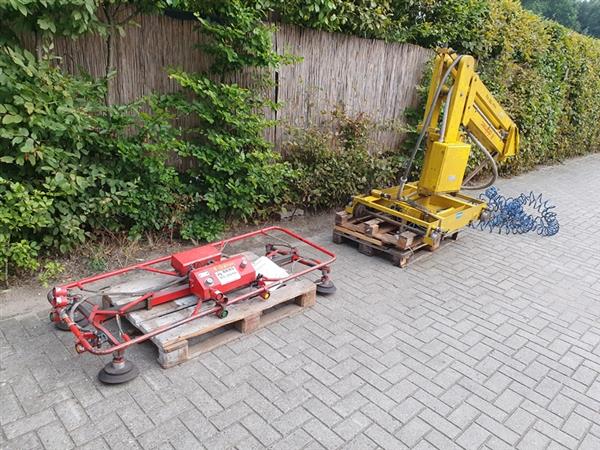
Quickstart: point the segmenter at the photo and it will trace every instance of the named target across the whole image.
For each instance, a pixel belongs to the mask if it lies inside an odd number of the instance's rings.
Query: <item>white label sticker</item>
[[[224,284],[235,281],[241,278],[241,277],[235,266],[231,266],[222,270],[214,272],[216,277],[217,277],[221,284]]]

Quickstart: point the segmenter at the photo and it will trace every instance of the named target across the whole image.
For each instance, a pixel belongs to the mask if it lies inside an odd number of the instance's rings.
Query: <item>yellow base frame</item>
[[[423,195],[418,192],[417,183],[406,183],[400,199],[397,199],[399,185],[381,190],[372,190],[370,195],[362,195],[354,196],[352,202],[346,208],[346,212],[353,215],[359,215],[357,209],[362,205],[369,210],[382,213],[401,223],[415,226],[424,231],[423,242],[433,247],[437,247],[444,235],[450,235],[469,225],[473,221],[478,219],[481,213],[487,206],[485,202],[459,193]]]

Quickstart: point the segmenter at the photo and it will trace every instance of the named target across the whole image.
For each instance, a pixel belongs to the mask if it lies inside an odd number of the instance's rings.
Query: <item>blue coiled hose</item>
[[[535,232],[542,236],[551,236],[557,234],[559,230],[559,225],[557,215],[553,210],[555,206],[550,204],[548,200],[543,200],[542,194],[537,195],[531,192],[527,195],[522,193],[517,198],[505,197],[498,192],[497,188],[493,186],[480,195],[480,199],[486,201],[488,208],[489,218],[472,223],[474,228],[508,234],[522,234],[530,232]],[[525,208],[526,206],[533,214],[526,213]]]

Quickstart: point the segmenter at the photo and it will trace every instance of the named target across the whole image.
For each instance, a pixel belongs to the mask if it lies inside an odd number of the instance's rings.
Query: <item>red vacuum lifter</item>
[[[98,376],[103,383],[118,384],[132,380],[140,373],[132,362],[125,358],[125,350],[129,347],[184,324],[212,314],[222,318],[227,316],[229,306],[256,297],[268,300],[271,291],[288,282],[319,270],[321,275],[317,283],[317,293],[328,294],[335,292],[335,287],[329,277],[330,265],[337,259],[333,253],[285,228],[273,226],[168,256],[97,275],[61,286],[54,287],[48,294],[48,299],[52,306],[50,317],[59,329],[70,331],[75,336],[76,342],[75,348],[78,353],[89,352],[96,355],[113,354],[113,360],[102,369]],[[130,337],[122,329],[121,318],[136,309],[151,308],[166,302],[171,302],[191,295],[197,297],[197,304],[188,317],[135,337]],[[110,292],[108,287],[93,289],[91,285],[99,281],[116,277],[134,271],[150,272],[169,277],[168,281],[153,287],[131,292]],[[226,245],[256,237],[266,237],[273,240],[266,244],[266,255],[252,262],[245,253],[227,256],[223,252]],[[286,240],[269,233],[278,232],[292,238],[299,244],[303,244],[325,256],[324,260],[302,256],[296,244],[292,245]],[[126,303],[110,307],[92,302],[105,296],[132,298]],[[107,327],[108,321],[114,321],[118,330],[112,333]],[[170,260],[172,271],[157,267]],[[299,271],[293,273],[293,267],[302,267]],[[291,267],[289,274],[283,267]]]

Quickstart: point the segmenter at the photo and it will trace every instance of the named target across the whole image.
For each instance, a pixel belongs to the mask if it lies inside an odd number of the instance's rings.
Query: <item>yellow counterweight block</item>
[[[433,194],[453,192],[458,192],[461,188],[462,183],[470,152],[471,146],[465,143],[453,143],[433,142],[426,153],[423,170],[422,169],[421,178],[418,184],[420,193],[425,194]]]

